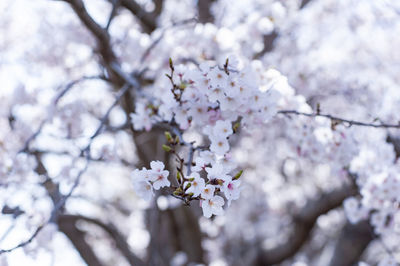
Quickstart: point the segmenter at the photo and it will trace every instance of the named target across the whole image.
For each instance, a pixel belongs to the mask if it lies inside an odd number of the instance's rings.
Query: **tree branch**
[[[304,7],[308,4],[313,0],[302,0],[300,5],[300,9],[304,8]]]
[[[72,8],[81,21],[85,26],[93,35],[96,39],[98,48],[98,52],[103,60],[103,64],[107,71],[109,75],[112,82],[120,86],[124,83],[122,78],[117,74],[111,66],[112,63],[117,61],[117,57],[114,52],[111,45],[110,41],[110,37],[106,29],[102,28],[90,15],[87,11],[84,4],[82,0],[62,0],[70,4]]]
[[[0,255],[6,253],[12,252],[14,250],[25,246],[32,242],[43,228],[46,225],[42,225],[38,227],[31,236],[31,237],[17,245],[11,248],[7,249],[1,249],[0,251]]]
[[[155,251],[151,251],[149,258],[151,261],[161,253],[165,254],[160,262],[165,264],[180,250],[184,250],[188,255],[188,260],[202,262],[202,254],[203,250],[201,244],[202,237],[200,233],[194,237],[193,231],[184,239],[191,238],[192,240],[189,246],[186,241],[182,242],[180,249],[169,249],[169,244],[181,236],[171,233],[167,230],[160,230],[165,237],[161,237],[157,232],[150,230],[150,234],[152,235],[150,247],[157,247]],[[140,80],[124,72],[119,64],[116,60],[108,60],[107,55],[101,48],[98,52],[103,58],[102,63],[106,69],[110,78],[110,83],[119,88],[124,84],[128,84],[137,90],[129,90],[124,95],[124,100],[123,107],[127,116],[135,110],[134,100],[135,98],[135,93],[140,93]],[[161,142],[164,138],[163,130],[158,127],[154,127],[150,132],[142,133],[148,135],[148,141],[144,144],[138,145],[138,133],[131,128],[132,135],[137,148],[138,157],[142,166],[147,166],[151,160],[161,160],[168,163],[168,154],[159,151],[161,146]],[[173,219],[163,217],[156,226],[159,229],[171,224],[175,225],[178,221],[181,222],[182,216],[178,216]],[[100,44],[104,45],[103,39],[95,33],[99,28],[91,23],[83,21],[85,26],[91,31]],[[194,228],[199,228],[197,219],[184,221],[181,227]],[[81,20],[88,20],[87,15],[87,11],[83,8],[73,8],[78,15]],[[67,0],[72,6],[78,4],[83,5],[82,0]],[[187,208],[187,216],[194,218],[194,214]],[[110,43],[105,44],[109,46],[108,49],[112,51]],[[120,4],[131,2],[126,0]],[[159,263],[153,265],[164,265]],[[195,249],[190,248],[192,245]],[[78,14],[80,12],[84,14]],[[184,206],[179,208],[185,208]]]
[[[38,227],[28,239],[13,247],[8,249],[4,249],[0,250],[0,254],[7,253],[19,248],[23,247],[31,243],[36,237],[44,227],[50,223],[55,222],[60,211],[64,206],[64,205],[67,200],[72,194],[75,189],[78,185],[80,180],[81,175],[86,171],[89,162],[87,161],[86,166],[78,173],[74,183],[70,190],[68,194],[62,196],[58,189],[58,185],[56,184],[49,178],[42,184],[46,189],[49,195],[53,202],[54,206],[49,219]],[[34,170],[40,175],[47,175],[47,172],[42,162],[39,154],[34,154],[38,162],[38,167]]]
[[[202,23],[213,22],[214,18],[212,14],[211,13],[211,6],[215,0],[201,0],[197,1],[197,6],[199,18],[199,21]]]
[[[263,40],[264,46],[262,50],[254,55],[253,58],[254,59],[258,59],[263,55],[268,52],[272,51],[273,47],[274,47],[274,43],[277,37],[278,37],[278,33],[275,31],[274,31],[271,33],[263,36]]]
[[[58,226],[59,230],[65,234],[70,240],[77,250],[86,263],[91,266],[101,266],[103,265],[98,258],[90,246],[85,239],[85,233],[76,227],[76,220],[70,219],[67,217],[60,215],[58,221]]]
[[[293,219],[294,225],[293,232],[286,242],[282,245],[266,251],[260,250],[256,263],[258,265],[271,265],[279,263],[295,255],[309,238],[311,232],[319,216],[320,216],[335,208],[339,207],[346,198],[357,194],[358,192],[354,186],[346,186],[323,194],[319,197],[309,201],[297,214],[295,214]]]
[[[400,128],[400,123],[396,124],[388,124],[379,122],[379,123],[372,122],[372,123],[363,122],[352,120],[350,120],[342,118],[328,114],[316,113],[307,113],[301,112],[294,110],[281,110],[277,112],[279,113],[278,114],[290,115],[294,115],[312,117],[324,117],[329,119],[333,122],[343,123],[347,124],[348,127],[355,126],[371,127],[378,128]]]
[[[277,31],[275,30],[271,33],[263,36],[263,38],[264,48],[253,56],[253,59],[258,59],[264,55],[266,53],[271,52],[274,47],[274,43],[276,39],[277,39],[279,35]],[[302,1],[299,7],[299,10],[303,9],[308,3],[312,1],[313,0],[302,0]]]
[[[100,227],[110,235],[114,240],[117,247],[128,261],[132,265],[139,266],[144,265],[144,262],[133,253],[130,248],[125,238],[111,222],[107,224],[97,219],[87,217],[80,215],[72,215],[64,214],[59,216],[60,220],[70,221],[70,223],[75,223],[79,220],[85,221],[96,225]]]
[[[370,224],[366,221],[362,221],[357,224],[352,224],[349,222],[346,223],[342,230],[338,240],[335,246],[334,250],[329,266],[342,265],[355,265],[369,244],[374,238],[373,230]]]
[[[156,4],[155,12],[151,13],[145,11],[136,1],[132,0],[121,0],[121,5],[130,11],[139,21],[144,31],[149,34],[154,31],[157,27],[156,23],[156,19],[159,13],[161,12],[162,8],[163,1],[156,1],[155,6]]]
[[[120,4],[120,0],[111,0],[112,4],[112,9],[110,13],[109,18],[105,27],[105,30],[108,31],[112,21],[117,14],[117,10]]]
[[[100,79],[104,79],[104,77],[98,76],[84,76],[76,80],[69,82],[61,92],[59,92],[53,100],[52,103],[53,106],[56,107],[60,99],[71,89],[77,84],[86,80]],[[25,142],[24,146],[20,151],[19,149],[19,153],[24,152],[28,152],[29,150],[30,143],[40,134],[44,126],[50,119],[52,114],[51,113],[48,117],[43,120],[36,131],[30,136],[28,138]]]
[[[393,136],[389,134],[386,139],[386,142],[392,144],[395,152],[396,158],[396,159],[400,158],[400,137],[394,136]]]

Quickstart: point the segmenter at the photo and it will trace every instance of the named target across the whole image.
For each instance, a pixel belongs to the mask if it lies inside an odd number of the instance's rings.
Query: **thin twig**
[[[127,83],[120,91],[116,97],[113,104],[109,107],[105,114],[101,119],[100,125],[95,132],[90,138],[88,145],[82,150],[81,154],[87,152],[85,156],[86,158],[86,162],[85,166],[81,169],[77,175],[73,184],[68,193],[62,197],[55,205],[48,220],[37,228],[28,240],[22,242],[16,246],[8,249],[4,249],[0,250],[0,254],[7,253],[24,246],[32,242],[33,240],[44,227],[48,224],[56,221],[58,216],[59,211],[65,204],[68,199],[79,185],[81,180],[82,175],[86,172],[91,161],[90,154],[89,150],[91,145],[94,138],[100,134],[103,127],[108,120],[109,115],[114,107],[115,107],[121,98],[132,86]]]
[[[278,111],[279,114],[292,115],[297,115],[311,117],[324,117],[336,122],[344,123],[348,124],[349,127],[354,125],[355,126],[371,127],[378,128],[400,128],[400,123],[398,124],[375,123],[359,122],[361,121],[350,120],[342,118],[328,114],[316,113],[307,113],[301,112],[294,110],[282,110]]]
[[[94,134],[90,137],[89,142],[85,148],[83,149],[81,153],[88,152],[89,154],[89,150],[93,140],[95,138],[101,133],[101,131],[107,122],[109,118],[109,116],[113,108],[117,105],[121,98],[131,87],[131,85],[127,84],[119,91],[113,103],[108,109],[105,114],[100,120],[100,124]]]
[[[110,26],[113,19],[117,13],[117,10],[120,4],[120,0],[112,0],[112,8],[108,21],[106,25],[105,30],[108,31]]]
[[[22,242],[16,246],[8,249],[4,249],[0,250],[0,255],[6,253],[8,253],[14,250],[22,247],[32,242],[33,240],[43,228],[46,225],[44,224],[40,226],[39,226],[31,236],[29,239],[23,242]]]
[[[3,234],[0,238],[0,242],[4,241],[4,240],[8,235],[15,227],[16,225],[15,221],[14,221]]]
[[[194,148],[193,143],[190,144],[189,153],[189,158],[186,164],[187,170],[187,175],[188,177],[191,173],[191,166],[193,161],[193,157],[195,149],[195,146]]]
[[[112,69],[114,71],[127,83],[133,87],[137,89],[141,88],[140,87],[139,83],[137,79],[131,76],[126,74],[121,68],[118,63],[114,62],[113,61],[110,65],[110,66]]]
[[[192,22],[196,22],[198,21],[197,18],[189,18],[191,19],[187,19],[180,21],[176,22],[165,28],[164,28],[159,37],[154,40],[147,48],[143,54],[140,59],[140,63],[141,61],[143,63],[144,61],[149,55],[154,48],[163,38],[168,30],[178,26],[180,26],[188,24]]]
[[[86,80],[97,79],[102,79],[102,77],[100,76],[84,76],[76,80],[69,82],[62,91],[57,94],[54,98],[52,104],[55,107],[58,103],[61,98],[71,89],[77,84],[81,82]],[[22,149],[20,149],[18,153],[25,152],[27,152],[29,148],[30,143],[40,134],[44,126],[47,122],[51,120],[53,114],[51,112],[40,124],[37,130],[25,141],[24,146]]]

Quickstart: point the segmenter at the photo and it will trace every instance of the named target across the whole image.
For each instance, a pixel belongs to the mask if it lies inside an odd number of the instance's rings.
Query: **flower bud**
[[[170,152],[172,149],[170,146],[163,144],[162,147],[165,152]]]
[[[243,170],[240,170],[232,179],[232,180],[236,180],[240,178],[243,172]]]
[[[236,122],[233,127],[233,132],[236,133],[240,126],[240,122]]]
[[[180,172],[178,170],[177,175],[177,179],[180,184],[182,180]]]
[[[182,194],[183,192],[182,188],[180,187],[179,187],[172,193],[177,196],[178,196]]]
[[[172,142],[173,140],[171,133],[169,131],[165,131],[164,134],[168,142]]]

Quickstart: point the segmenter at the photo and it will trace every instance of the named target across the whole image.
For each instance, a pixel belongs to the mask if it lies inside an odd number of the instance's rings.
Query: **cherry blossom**
[[[209,184],[207,185],[202,189],[201,193],[201,197],[204,199],[209,199],[213,198],[215,189],[215,186]]]
[[[34,261],[51,255],[57,265],[59,255],[52,250],[62,234],[71,240],[68,249],[76,248],[75,256],[82,254],[78,242],[94,255],[101,253],[100,261],[110,264],[159,264],[161,260],[171,264],[250,265],[347,265],[341,244],[354,235],[346,228],[355,228],[369,237],[356,238],[366,249],[349,259],[353,263],[361,258],[366,261],[363,265],[398,265],[400,224],[400,135],[399,38],[400,26],[398,1],[341,0],[307,1],[288,0],[210,1],[97,1],[65,0],[51,5],[24,0],[0,3],[1,60],[0,153],[1,264],[26,264],[15,259],[23,255]],[[96,264],[86,255],[70,264]],[[115,256],[106,245],[114,241],[122,256]],[[198,219],[198,200],[205,218],[225,214],[214,219]],[[95,237],[101,240],[94,248],[88,240]]]
[[[147,181],[143,180],[136,180],[138,181],[134,181],[134,188],[137,195],[147,201],[150,201],[154,195],[153,187],[151,183]]]
[[[192,181],[187,181],[184,183],[184,187],[186,187],[189,183],[190,185],[190,186],[186,191],[186,193],[193,193],[193,197],[195,197],[199,196],[205,187],[205,182],[203,178],[202,179],[198,173],[193,173],[187,178],[192,179],[194,180]]]
[[[224,212],[222,206],[224,205],[224,201],[222,197],[218,196],[214,196],[212,197],[201,201],[202,211],[203,209],[203,214],[206,218],[210,218],[213,214],[216,215],[222,215]]]
[[[229,206],[232,200],[236,200],[239,199],[240,193],[240,187],[241,181],[239,180],[229,180],[231,181],[225,180],[222,189],[222,191],[227,199],[228,201],[228,206]]]
[[[160,161],[153,161],[151,162],[151,166],[150,175],[152,180],[153,178],[153,186],[155,190],[158,190],[163,187],[168,186],[170,185],[170,181],[168,179],[169,172],[168,170],[164,170],[164,164]]]

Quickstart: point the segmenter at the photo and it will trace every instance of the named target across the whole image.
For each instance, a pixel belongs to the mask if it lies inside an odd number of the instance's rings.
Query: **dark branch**
[[[346,224],[343,228],[338,240],[336,243],[332,257],[329,266],[342,265],[354,265],[358,262],[360,257],[369,244],[374,238],[373,230],[371,226],[366,220],[357,224],[352,224],[348,222]]]
[[[70,215],[64,214],[66,215],[60,215],[59,220],[67,220],[74,223],[79,220],[85,221],[96,225],[100,227],[110,235],[114,240],[117,247],[128,261],[131,265],[140,266],[145,264],[137,257],[131,250],[125,238],[111,222],[107,224],[97,219],[87,217],[80,215]]]
[[[94,133],[90,138],[89,142],[86,147],[82,150],[82,153],[86,152],[90,153],[90,147],[92,143],[92,142],[101,132],[103,128],[104,126],[105,128],[107,121],[108,123],[109,116],[114,107],[117,105],[122,97],[131,87],[130,85],[125,85],[118,93],[113,103],[107,110],[103,117],[100,120],[100,124]]]
[[[303,8],[308,4],[313,0],[302,0],[300,7],[301,10]]]
[[[352,186],[346,186],[326,193],[308,202],[298,213],[294,215],[293,221],[294,225],[293,232],[286,242],[285,244],[279,246],[269,250],[260,250],[256,264],[259,265],[270,265],[277,264],[295,255],[306,242],[309,238],[311,232],[319,216],[320,216],[335,208],[339,207],[346,198],[357,194],[358,192],[356,188]]]
[[[104,58],[107,58],[107,61],[113,61],[117,58],[114,53],[110,47],[110,37],[106,30],[103,29],[88,13],[86,9],[82,0],[63,0],[70,4],[73,9],[80,19],[84,24],[92,33],[96,38],[98,42],[99,47]]]
[[[62,0],[70,4],[72,8],[81,21],[85,26],[92,34],[95,38],[97,42],[98,52],[103,60],[103,64],[106,69],[110,79],[114,83],[120,85],[124,83],[122,78],[110,67],[111,64],[117,61],[117,57],[114,52],[110,43],[111,39],[106,29],[102,28],[90,15],[87,11],[84,4],[82,0]]]
[[[59,216],[58,223],[59,230],[65,234],[70,240],[81,256],[88,265],[93,266],[101,266],[103,265],[100,261],[96,255],[93,250],[87,242],[85,238],[85,233],[77,228],[76,224],[76,220],[63,216]]]
[[[400,158],[400,137],[389,135],[388,135],[386,139],[387,144],[388,143],[391,143],[393,145],[396,157],[396,159]]]
[[[261,57],[266,53],[271,52],[274,47],[274,43],[275,41],[279,36],[278,32],[275,30],[271,33],[263,36],[263,38],[264,48],[253,56],[253,59],[257,59]],[[304,8],[308,3],[312,1],[313,0],[302,0],[301,4],[299,8],[300,10]]]
[[[117,14],[117,10],[120,4],[120,0],[112,0],[112,8],[111,12],[109,16],[109,18],[105,27],[106,31],[108,31],[112,21],[116,15]]]
[[[271,33],[263,36],[263,40],[264,46],[262,50],[254,55],[253,58],[253,59],[257,59],[259,58],[266,53],[271,52],[274,47],[274,43],[278,36],[278,34],[275,30]]]
[[[198,0],[197,3],[198,10],[199,20],[201,23],[213,22],[214,20],[214,18],[212,14],[211,13],[211,6],[215,0]]]
[[[155,11],[154,13],[150,13],[145,11],[136,1],[132,0],[121,0],[121,5],[130,11],[139,21],[144,31],[149,34],[154,31],[157,27],[156,23],[157,13],[159,14],[161,12],[162,6],[162,2],[164,1],[157,1]]]
[[[152,12],[153,17],[158,17],[161,13],[163,8],[164,0],[153,0],[153,1],[155,5],[155,7],[153,11]]]
[[[25,246],[32,242],[43,228],[45,226],[43,225],[42,225],[38,227],[31,236],[30,238],[11,248],[7,249],[1,249],[0,251],[0,255],[4,253],[12,252],[14,250]]]
[[[168,30],[173,28],[179,26],[185,25],[193,22],[197,22],[197,19],[195,18],[189,18],[191,19],[187,19],[180,21],[172,23],[171,25],[164,28],[161,33],[159,37],[154,40],[147,48],[142,55],[140,61],[143,63],[146,58],[148,57],[151,52],[158,44],[164,37],[167,31]]]
[[[84,76],[76,80],[69,82],[62,91],[57,94],[52,103],[55,107],[56,106],[61,98],[71,89],[76,85],[81,82],[86,80],[99,79],[104,79],[104,77],[98,76]],[[42,121],[38,128],[25,142],[24,147],[18,152],[27,152],[29,149],[30,144],[41,132],[45,124],[50,120],[51,116],[48,117]]]
[[[398,124],[388,124],[379,122],[379,123],[372,122],[372,123],[363,122],[352,120],[350,120],[342,118],[328,114],[316,113],[306,113],[293,110],[281,110],[277,112],[280,114],[291,115],[295,115],[311,117],[324,117],[329,119],[333,122],[339,123],[343,123],[350,127],[351,126],[362,126],[366,127],[383,128],[400,128],[400,123]]]
[[[36,237],[43,228],[50,223],[54,222],[56,220],[59,213],[63,208],[67,200],[72,194],[75,189],[78,185],[80,181],[81,176],[86,170],[88,166],[89,160],[86,165],[82,170],[80,170],[75,179],[75,181],[68,194],[61,196],[58,190],[58,185],[52,182],[52,180],[48,178],[43,184],[52,200],[53,200],[54,206],[49,219],[38,227],[28,239],[13,247],[8,249],[0,250],[0,254],[10,252],[14,250],[25,246],[31,243]],[[34,154],[36,157],[38,162],[38,166],[35,170],[38,174],[45,175],[47,174],[46,170],[43,165],[41,161],[40,154]]]

